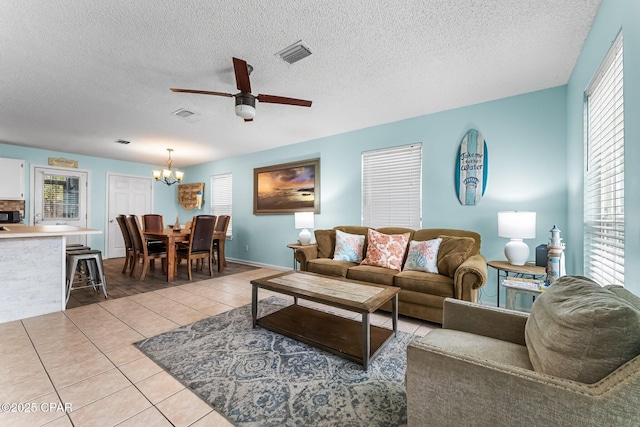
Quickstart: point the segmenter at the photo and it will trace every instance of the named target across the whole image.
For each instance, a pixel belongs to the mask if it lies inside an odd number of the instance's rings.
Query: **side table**
[[[501,280],[510,277],[514,277],[536,279],[542,279],[546,278],[546,271],[545,267],[537,266],[531,262],[521,266],[512,265],[507,261],[494,260],[488,262],[488,266],[497,270],[497,282],[496,286],[497,294],[497,306],[500,307],[500,286]]]
[[[516,298],[518,293],[528,294],[533,296],[534,300],[538,296],[545,290],[538,287],[531,286],[531,283],[526,283],[528,282],[541,283],[532,279],[512,278],[502,282],[502,286],[504,286],[506,290],[506,297],[505,308],[515,310],[516,308]]]
[[[293,270],[296,271],[298,270],[297,265],[298,265],[295,257],[295,253],[297,249],[304,247],[305,246],[297,243],[293,243],[286,246],[291,249],[292,249],[293,253]]]

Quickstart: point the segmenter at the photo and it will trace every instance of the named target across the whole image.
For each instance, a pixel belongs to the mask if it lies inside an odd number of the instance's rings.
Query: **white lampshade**
[[[536,212],[512,211],[506,211],[502,212],[498,212],[498,236],[512,239],[505,246],[504,252],[510,264],[515,265],[523,265],[527,262],[530,252],[528,245],[522,241],[525,239],[535,238],[536,232]]]
[[[235,106],[235,109],[236,115],[244,119],[252,119],[255,117],[255,113],[256,111],[254,107],[250,105],[244,104],[239,104]]]
[[[294,215],[295,229],[302,229],[299,235],[300,244],[304,245],[308,245],[311,241],[311,234],[308,229],[314,227],[314,212],[295,212]]]
[[[501,212],[498,212],[498,233],[499,237],[509,238],[528,239],[535,238],[536,234],[536,212],[514,211],[505,211]]]

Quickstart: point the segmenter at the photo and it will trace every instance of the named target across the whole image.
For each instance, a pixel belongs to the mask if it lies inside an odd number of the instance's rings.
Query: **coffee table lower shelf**
[[[394,334],[393,330],[370,325],[370,356],[368,361],[363,361],[363,323],[350,319],[338,316],[295,304],[293,304],[266,316],[257,319],[256,324],[266,329],[329,352],[363,365],[366,370],[369,361],[373,359],[384,345]]]

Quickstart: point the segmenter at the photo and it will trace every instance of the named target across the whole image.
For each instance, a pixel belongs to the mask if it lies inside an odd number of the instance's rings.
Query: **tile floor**
[[[101,426],[227,426],[231,425],[208,405],[133,346],[134,342],[252,302],[250,280],[280,272],[262,268],[256,270],[187,284],[69,309],[61,312],[0,324],[0,401],[3,405],[0,415],[0,426]],[[437,325],[401,316],[398,329],[422,336]],[[391,324],[389,315],[376,313],[372,317],[371,324],[384,325]],[[274,294],[260,289],[260,299]],[[14,404],[7,413],[6,403]]]

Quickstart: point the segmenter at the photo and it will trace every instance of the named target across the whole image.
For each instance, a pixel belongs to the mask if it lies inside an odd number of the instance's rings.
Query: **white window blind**
[[[375,228],[379,227],[392,226],[421,229],[421,221],[422,143],[414,144],[370,151],[362,153],[362,225]]]
[[[584,183],[584,257],[585,275],[603,285],[617,284],[624,285],[624,122],[623,81],[623,54],[622,33],[616,40],[586,92],[586,123],[585,154],[586,154]]]
[[[230,173],[225,174],[215,175],[211,177],[211,190],[210,194],[211,202],[211,214],[216,216],[225,215],[232,216],[232,174]],[[232,238],[232,231],[233,217],[231,217],[227,231],[227,238]]]

